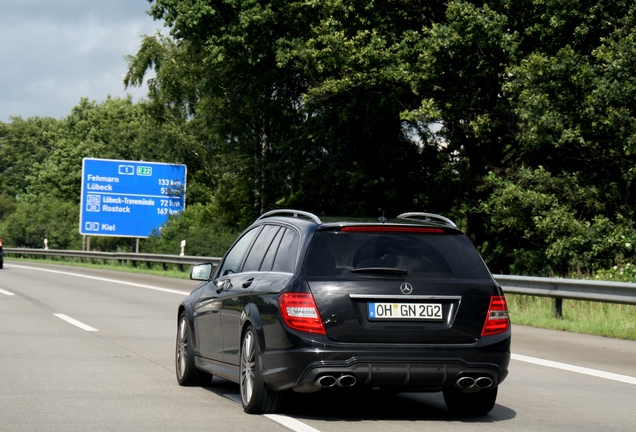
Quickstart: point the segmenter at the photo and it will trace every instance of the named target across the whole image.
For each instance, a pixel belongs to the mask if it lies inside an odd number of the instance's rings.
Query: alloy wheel
[[[179,321],[176,354],[177,372],[179,380],[183,378],[186,372],[188,357],[188,335],[187,324],[185,315],[183,315]]]
[[[241,383],[240,387],[241,391],[241,395],[244,405],[248,405],[252,398],[254,388],[255,372],[256,364],[255,360],[256,354],[256,350],[254,336],[251,330],[245,334],[243,342],[243,348],[241,354],[241,366],[240,371],[241,375],[240,377]]]

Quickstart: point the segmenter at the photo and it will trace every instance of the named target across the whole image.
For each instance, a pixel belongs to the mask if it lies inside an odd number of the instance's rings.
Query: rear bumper
[[[346,377],[346,386],[353,385],[358,387],[383,388],[398,390],[427,391],[438,391],[445,387],[462,387],[460,379],[466,376],[475,380],[481,378],[490,388],[498,385],[507,377],[510,358],[510,334],[506,334],[482,339],[478,344],[457,346],[406,346],[402,345],[380,346],[367,345],[362,347],[349,345],[328,346],[269,352],[263,353],[264,375],[265,382],[277,391],[293,388],[299,391],[314,391],[324,387],[319,384],[323,377],[328,377],[327,386],[339,384],[339,377]]]

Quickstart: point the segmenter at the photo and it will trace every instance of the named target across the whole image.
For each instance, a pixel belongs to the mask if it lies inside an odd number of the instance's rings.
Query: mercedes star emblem
[[[406,295],[411,294],[413,290],[413,288],[411,284],[409,283],[402,283],[400,287],[401,292]]]

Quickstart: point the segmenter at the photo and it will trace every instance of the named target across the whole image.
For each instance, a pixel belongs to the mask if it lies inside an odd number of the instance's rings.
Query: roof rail
[[[451,220],[447,218],[440,215],[430,213],[416,212],[410,212],[404,213],[396,217],[399,219],[405,219],[425,221],[431,223],[457,228],[456,224]]]
[[[321,224],[322,223],[321,219],[317,216],[309,212],[302,211],[290,209],[276,209],[278,210],[273,210],[265,213],[258,218],[257,221],[268,217],[277,216],[289,215],[293,217],[298,218],[302,216],[312,221],[317,224]]]

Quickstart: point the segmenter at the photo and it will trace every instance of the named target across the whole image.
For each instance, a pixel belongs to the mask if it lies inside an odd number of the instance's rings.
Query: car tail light
[[[378,233],[424,233],[443,234],[444,230],[439,228],[409,227],[387,226],[354,226],[350,227],[344,227],[340,230],[343,232],[355,232]]]
[[[290,328],[301,331],[320,334],[326,334],[319,312],[312,294],[310,293],[283,293],[279,298],[279,304],[281,313],[284,321]]]
[[[509,316],[505,297],[503,296],[492,296],[485,323],[481,335],[486,336],[499,334],[507,331],[510,325]]]

